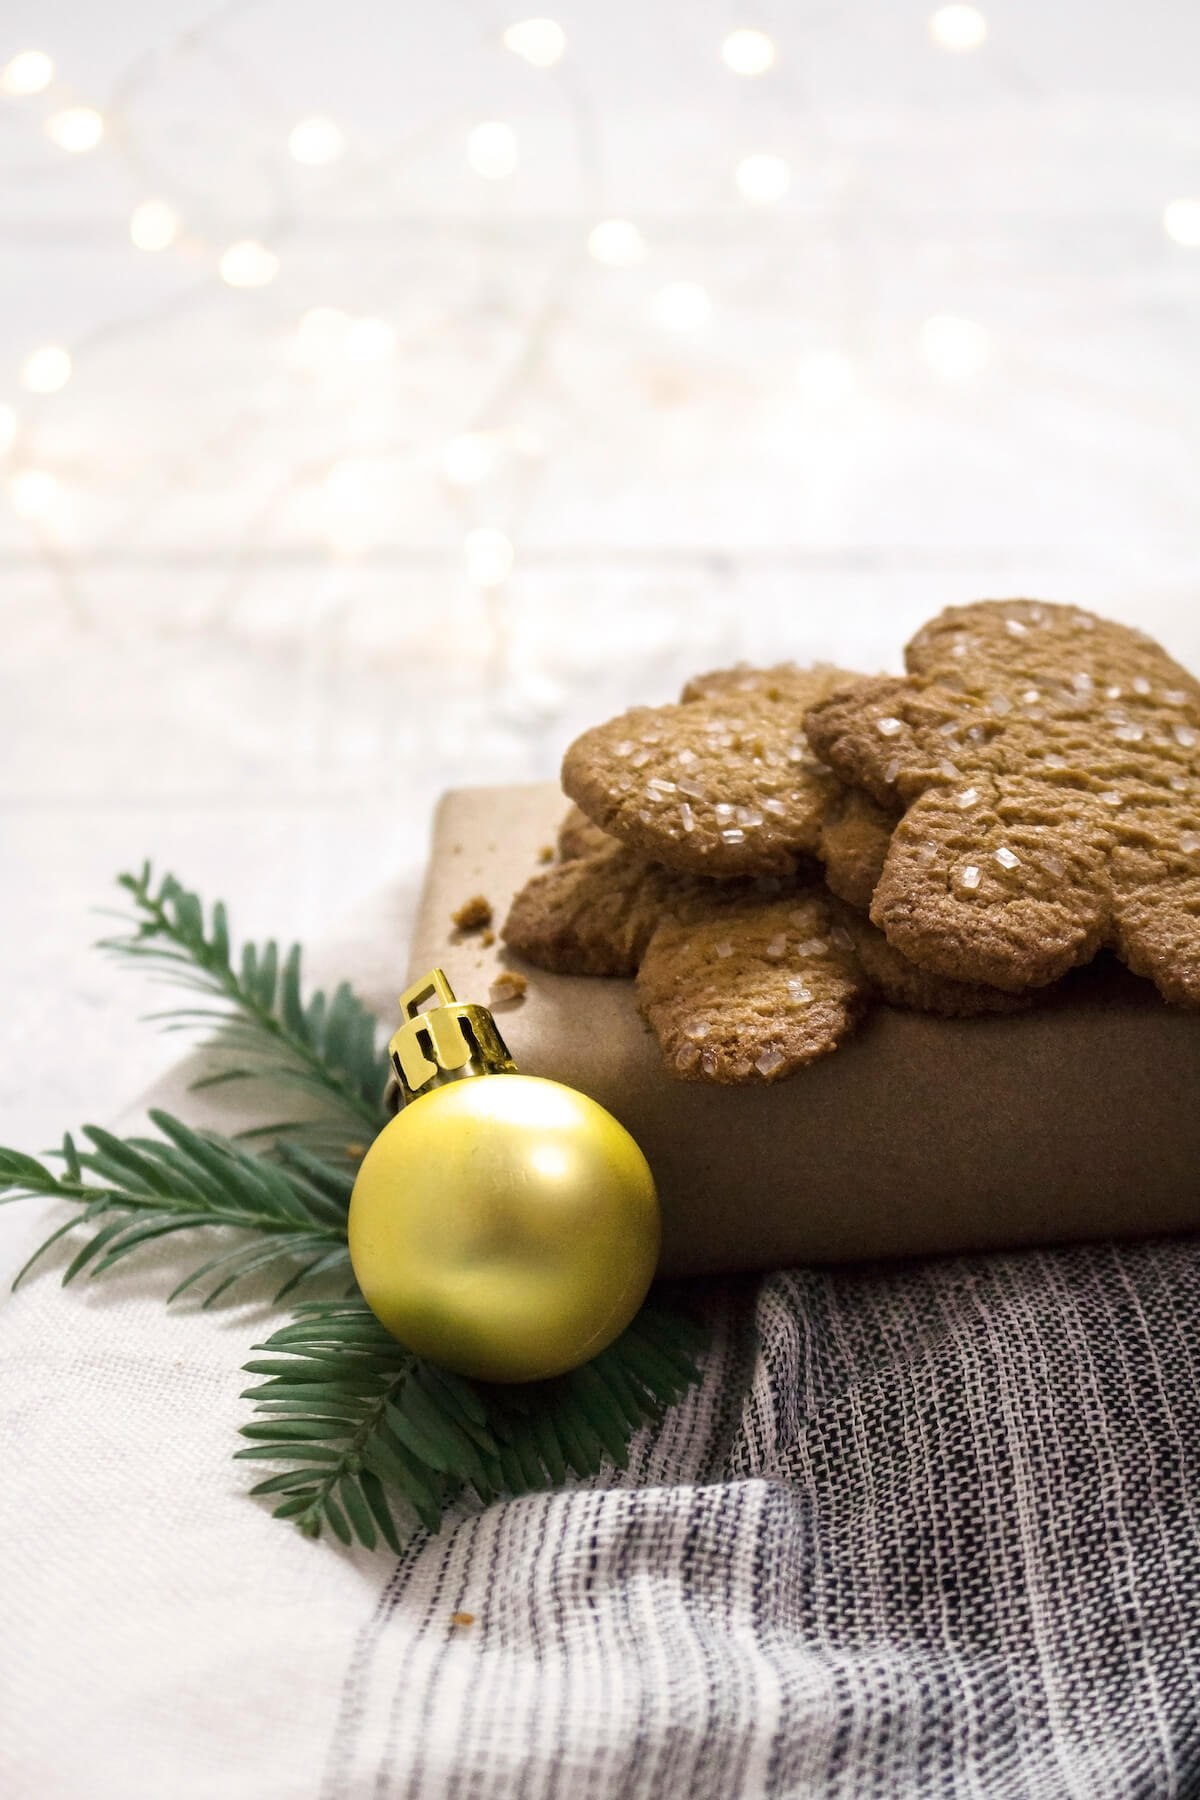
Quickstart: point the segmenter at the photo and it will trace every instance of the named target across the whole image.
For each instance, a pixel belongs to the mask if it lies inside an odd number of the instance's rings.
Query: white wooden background
[[[198,0],[4,0],[0,65],[33,48],[54,59],[50,86],[0,98],[0,687],[0,1142],[43,1148],[64,1125],[111,1116],[175,1051],[135,1020],[148,994],[89,950],[114,873],[147,857],[232,906],[237,928],[315,940],[380,883],[397,883],[397,972],[432,799],[447,784],[549,776],[574,729],[626,702],[670,696],[685,672],[736,657],[826,656],[868,668],[893,665],[911,627],[946,602],[1017,592],[1085,602],[1147,627],[1200,667],[1200,212],[1174,203],[1200,197],[1200,9],[1171,0],[985,0],[987,39],[960,53],[939,46],[925,1],[552,0],[566,53],[539,69],[503,42],[521,10],[493,0],[237,0],[205,10]],[[770,35],[775,64],[753,78],[729,69],[721,45],[747,25]],[[312,115],[335,121],[342,154],[321,164],[295,160],[289,134]],[[158,252],[134,247],[130,215],[148,201],[169,206],[176,240]],[[73,152],[54,140],[90,129],[60,115],[84,106],[102,115],[95,148]],[[62,364],[26,361],[46,345],[69,351],[70,380],[40,393]],[[273,276],[249,288],[222,279],[222,257],[249,239],[225,268]]]

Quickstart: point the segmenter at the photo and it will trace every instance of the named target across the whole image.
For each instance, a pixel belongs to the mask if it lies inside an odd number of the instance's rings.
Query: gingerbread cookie
[[[501,939],[511,951],[536,965],[564,975],[633,976],[644,951],[665,910],[696,884],[696,879],[669,871],[589,827],[601,840],[599,848],[578,855],[531,878],[515,898],[501,930]]]
[[[902,955],[858,908],[831,898],[829,903],[834,939],[847,940],[852,946],[873,996],[897,1008],[949,1017],[972,1017],[1025,1010],[1032,1004],[1031,996],[1005,992],[995,987],[929,973]]]
[[[868,912],[901,811],[894,806],[885,807],[861,789],[841,786],[821,824],[818,851],[825,870],[825,879],[832,892],[863,912]]]
[[[868,1001],[869,988],[848,937],[834,938],[826,898],[811,888],[769,898],[751,894],[729,899],[697,897],[660,921],[643,954],[636,985],[639,1008],[655,1032],[669,1072],[678,1078],[723,1084],[780,1080],[835,1048],[851,1031]]]
[[[675,869],[717,877],[792,872],[819,848],[821,822],[838,790],[832,775],[813,755],[801,725],[804,709],[856,678],[824,666],[810,670],[717,672],[689,686],[705,696],[657,708],[639,707],[585,733],[566,751],[562,779],[566,792],[596,824],[626,844]]]
[[[814,705],[805,722],[816,754],[883,805],[897,799],[906,809],[892,836],[870,913],[902,955],[933,973],[1018,991],[1047,984],[1106,945],[1174,1002],[1200,1006],[1200,685],[1145,635],[1071,607],[1016,600],[949,609],[916,634],[906,653],[907,678],[871,681]]]
[[[722,883],[676,874],[607,839],[601,850],[532,877],[515,899],[501,933],[508,948],[525,960],[558,974],[628,976],[650,964],[658,988],[668,980],[670,930],[680,919],[699,930],[713,925],[738,953],[720,991],[732,1002],[731,1018],[747,1028],[743,1004],[756,990],[752,980],[744,994],[736,987],[743,965],[740,954],[762,937],[761,920],[776,921],[781,900],[823,906],[822,927],[802,939],[774,924],[766,939],[778,952],[770,958],[779,993],[796,997],[786,982],[804,973],[816,939],[826,939],[844,963],[846,952],[857,960],[857,985],[866,994],[909,1009],[960,1017],[1014,1009],[1024,1002],[997,989],[935,977],[907,962],[868,921],[811,881],[777,877]],[[680,1070],[671,1060],[682,1046],[663,1044],[669,1067]],[[809,1042],[821,1016],[815,1013],[806,1030]],[[731,1067],[728,1049],[721,1051],[720,1068]],[[696,1078],[708,1078],[699,1060],[692,1071]],[[682,958],[679,973],[684,976],[689,959]]]
[[[681,703],[718,698],[744,698],[750,702],[759,699],[793,704],[803,712],[813,701],[814,684],[828,679],[828,691],[856,678],[829,665],[819,664],[802,668],[791,661],[759,669],[747,664],[711,671],[690,678],[680,694]]]
[[[561,823],[557,836],[557,849],[559,860],[564,861],[590,854],[609,847],[614,840],[589,819],[578,806],[572,805]]]

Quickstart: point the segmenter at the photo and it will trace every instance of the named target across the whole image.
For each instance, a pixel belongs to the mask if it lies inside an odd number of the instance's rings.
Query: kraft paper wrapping
[[[460,999],[488,1003],[489,984],[507,966],[528,977],[524,1001],[495,1009],[497,1023],[522,1072],[561,1080],[591,1095],[620,1119],[642,1145],[660,1189],[664,1224],[662,1273],[682,1275],[1153,1234],[1200,1228],[1200,1016],[1163,1005],[1153,988],[1108,959],[1073,975],[1029,1014],[959,1022],[877,1007],[847,1044],[784,1082],[738,1089],[679,1082],[667,1077],[655,1041],[637,1014],[631,981],[552,976],[454,931],[450,917],[472,894],[485,894],[500,924],[513,894],[538,867],[538,849],[552,842],[566,805],[557,787],[543,785],[454,791],[440,803],[431,860],[413,939],[410,979],[441,965]]]

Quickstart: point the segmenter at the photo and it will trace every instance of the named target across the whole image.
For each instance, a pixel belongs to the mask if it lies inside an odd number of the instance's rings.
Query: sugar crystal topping
[[[1180,835],[1179,848],[1186,853],[1193,853],[1200,849],[1200,833],[1193,831],[1186,831]]]
[[[774,1048],[763,1051],[755,1061],[755,1068],[765,1077],[769,1076],[784,1063],[786,1059],[782,1052]]]
[[[695,829],[695,817],[691,807],[686,801],[681,803],[678,810],[681,824],[684,831],[689,833]]]
[[[961,872],[961,880],[963,887],[972,890],[979,888],[981,877],[981,869],[975,865],[966,865]]]
[[[1008,846],[1002,846],[994,852],[994,859],[1006,869],[1011,869],[1020,865],[1020,859]]]
[[[876,728],[880,735],[889,738],[898,735],[903,729],[903,723],[900,719],[893,716],[886,716],[879,719],[876,723]]]
[[[715,953],[718,957],[723,959],[728,958],[733,955],[733,947],[732,943],[729,939],[725,939],[715,945]]]
[[[956,796],[956,805],[963,810],[969,809],[978,803],[980,796],[978,790],[973,787],[968,787]]]
[[[1197,733],[1189,727],[1181,724],[1176,724],[1173,728],[1175,739],[1183,748],[1193,748],[1197,742]]]

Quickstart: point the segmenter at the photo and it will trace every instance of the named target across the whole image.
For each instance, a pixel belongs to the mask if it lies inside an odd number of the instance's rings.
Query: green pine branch
[[[89,1148],[79,1148],[69,1133],[54,1158],[63,1162],[62,1174],[23,1153],[0,1148],[0,1202],[39,1195],[72,1203],[75,1213],[49,1235],[14,1278],[14,1288],[56,1242],[74,1232],[89,1233],[63,1272],[64,1285],[86,1270],[91,1276],[103,1275],[139,1247],[168,1235],[217,1227],[235,1229],[242,1240],[199,1263],[172,1290],[168,1300],[215,1276],[202,1304],[207,1307],[250,1274],[278,1265],[288,1270],[279,1300],[307,1277],[350,1269],[345,1227],[353,1174],[325,1163],[300,1146],[277,1145],[278,1160],[269,1160],[215,1134],[197,1132],[157,1109],[150,1116],[163,1138],[120,1138],[94,1125],[83,1128]]]
[[[317,1538],[326,1524],[342,1542],[401,1547],[392,1505],[397,1497],[430,1532],[437,1532],[445,1506],[470,1489],[485,1506],[502,1494],[519,1494],[559,1485],[570,1475],[598,1474],[606,1461],[624,1469],[633,1432],[657,1420],[697,1378],[695,1359],[704,1337],[691,1323],[651,1305],[644,1308],[622,1337],[588,1364],[550,1381],[510,1387],[469,1381],[417,1359],[389,1336],[361,1299],[302,1305],[292,1323],[255,1348],[265,1354],[245,1365],[246,1373],[268,1378],[242,1396],[253,1401],[257,1420],[240,1429],[253,1442],[236,1457],[291,1465],[253,1486],[252,1494],[280,1499],[273,1516],[292,1520],[305,1534]]]
[[[40,1195],[69,1203],[72,1215],[46,1238],[16,1277],[15,1287],[52,1246],[75,1231],[83,1237],[62,1278],[103,1275],[143,1245],[174,1234],[218,1230],[222,1241],[175,1285],[169,1300],[207,1284],[202,1304],[209,1307],[251,1274],[273,1269],[285,1275],[276,1302],[312,1276],[349,1273],[346,1221],[354,1168],[363,1146],[387,1121],[382,1105],[388,1058],[377,1050],[378,1025],[346,985],[303,1001],[298,945],[281,960],[274,941],[232,957],[225,908],[215,904],[207,924],[201,900],[168,875],[154,888],[149,864],[119,879],[135,906],[128,935],[106,940],[104,947],[213,1002],[166,1013],[171,1028],[212,1027],[217,1048],[241,1058],[196,1085],[253,1077],[301,1090],[316,1106],[317,1118],[258,1126],[241,1137],[271,1140],[262,1150],[152,1111],[159,1137],[121,1138],[92,1125],[51,1155],[63,1170],[15,1150],[0,1149],[0,1201]],[[655,1420],[694,1383],[703,1336],[691,1322],[657,1304],[646,1306],[619,1340],[583,1367],[550,1381],[510,1387],[470,1382],[429,1365],[395,1342],[358,1298],[304,1304],[244,1368],[266,1381],[247,1392],[256,1413],[240,1457],[286,1464],[250,1491],[279,1498],[274,1512],[314,1538],[327,1526],[342,1542],[401,1547],[394,1504],[434,1532],[448,1503],[470,1489],[483,1502],[598,1473],[606,1461],[625,1467],[632,1433]]]
[[[318,1117],[264,1123],[245,1135],[273,1137],[283,1133],[318,1145],[329,1154],[349,1140],[369,1139],[387,1122],[382,1100],[389,1069],[386,1050],[377,1049],[378,1024],[345,982],[329,998],[319,989],[305,1002],[302,995],[300,945],[281,956],[276,940],[244,944],[238,957],[232,952],[226,907],[214,903],[206,926],[203,902],[169,873],[155,886],[149,862],[138,875],[126,872],[117,879],[133,903],[133,915],[122,915],[130,930],[101,941],[100,948],[151,969],[159,978],[203,994],[211,1004],[174,1007],[151,1017],[166,1021],[166,1029],[199,1029],[211,1032],[210,1044],[223,1058],[223,1067],[193,1084],[198,1089],[236,1080],[257,1079],[298,1091],[317,1105]]]

